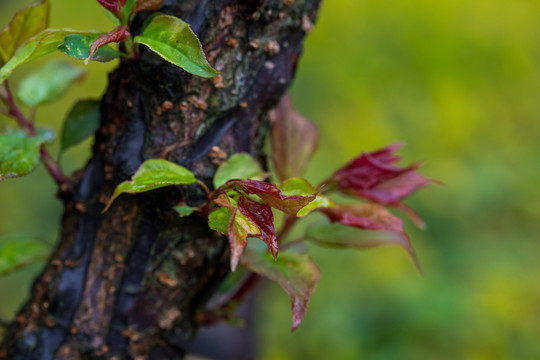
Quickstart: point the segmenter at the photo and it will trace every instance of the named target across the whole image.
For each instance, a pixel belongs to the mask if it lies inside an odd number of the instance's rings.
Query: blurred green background
[[[314,294],[304,322],[294,334],[290,334],[291,319],[288,296],[276,285],[269,284],[259,297],[258,317],[261,359],[540,359],[540,284],[535,280],[540,272],[538,235],[540,214],[540,160],[540,120],[540,1],[466,0],[443,1],[423,0],[326,0],[323,5],[317,25],[307,41],[292,92],[297,109],[320,126],[321,146],[305,177],[316,183],[357,154],[403,140],[408,145],[400,151],[407,163],[423,159],[422,174],[445,181],[446,187],[433,186],[416,193],[408,202],[426,221],[429,230],[419,231],[406,219],[406,226],[426,273],[420,278],[404,252],[395,246],[363,252],[309,248],[322,271],[322,279]],[[14,233],[38,236],[49,241],[55,240],[62,207],[53,197],[54,186],[41,169],[23,179],[4,181],[0,187],[0,236]],[[76,98],[100,96],[106,84],[106,74],[114,65],[91,64],[85,82],[75,86],[65,100],[46,107],[38,113],[38,122],[57,128]],[[111,25],[95,1],[53,0],[52,27],[109,29]],[[10,317],[24,297],[39,265],[0,279],[0,315]],[[62,162],[71,171],[84,164],[91,144],[90,140],[67,153]],[[3,1],[0,14],[1,25],[6,24],[14,10],[29,1]],[[28,67],[15,74],[21,77]],[[2,118],[1,125],[11,122]]]

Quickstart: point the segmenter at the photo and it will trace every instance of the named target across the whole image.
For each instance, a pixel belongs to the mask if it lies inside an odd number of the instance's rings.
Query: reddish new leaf
[[[304,207],[317,197],[317,193],[309,195],[284,195],[275,185],[261,181],[251,180],[230,180],[224,187],[232,187],[247,194],[252,194],[256,195],[263,200],[266,204],[290,215],[294,216]]]
[[[132,13],[137,13],[145,11],[157,11],[158,8],[161,4],[163,0],[137,0],[133,8]]]
[[[382,206],[375,204],[362,203],[364,204],[345,205],[328,208],[321,208],[320,211],[324,213],[329,219],[332,222],[338,222],[344,225],[355,227],[362,229],[375,230],[388,230],[396,232],[403,233],[403,221],[392,214]]]
[[[400,142],[399,143],[395,143],[388,146],[384,148],[369,153],[370,156],[374,158],[378,161],[382,163],[391,164],[397,162],[401,160],[400,156],[394,154],[394,152],[398,150],[403,147],[404,143]]]
[[[247,238],[249,235],[253,236],[260,237],[261,233],[258,227],[249,219],[245,217],[231,201],[229,197],[223,194],[213,201],[223,207],[230,209],[231,214],[227,229],[227,234],[229,239],[231,250],[231,272],[235,271],[240,258],[247,244]]]
[[[114,14],[118,14],[120,10],[121,6],[125,5],[125,1],[122,1],[122,3],[119,2],[119,0],[97,0],[100,5],[109,11]]]
[[[315,125],[295,111],[289,96],[286,95],[281,98],[279,105],[270,112],[269,117],[272,124],[270,136],[272,147],[272,152],[273,164],[280,179],[283,180],[301,175],[310,160],[318,145],[318,132]]]
[[[231,271],[234,272],[235,271],[240,258],[247,244],[247,240],[248,232],[237,220],[237,213],[238,211],[235,207],[232,211],[231,219],[229,223],[228,230],[228,235],[230,243],[231,251]]]
[[[261,276],[276,282],[286,291],[290,298],[293,316],[293,321],[292,332],[300,325],[306,312],[310,298],[320,278],[320,271],[314,262],[308,255],[292,253],[282,253],[276,261],[264,254],[251,250],[246,250],[241,259],[241,264],[249,270]]]
[[[345,205],[328,208],[324,208],[318,209],[328,217],[331,222],[336,222],[348,226],[360,229],[371,230],[385,230],[394,233],[397,237],[397,243],[407,251],[420,273],[422,271],[413,249],[408,236],[404,231],[403,226],[403,221],[378,204],[373,204],[363,203],[365,204]]]
[[[131,35],[125,26],[119,26],[108,33],[103,35],[98,38],[91,44],[89,57],[87,58],[85,62],[88,62],[94,55],[99,48],[104,46],[110,43],[117,43],[124,40]]]
[[[363,153],[358,157],[354,159],[348,164],[334,173],[333,178],[340,190],[349,190],[355,192],[373,187],[385,181],[396,177],[406,172],[414,170],[418,167],[418,164],[413,164],[407,168],[403,168],[393,165],[391,160],[399,159],[391,156],[387,148],[371,153]]]
[[[265,204],[261,204],[246,197],[242,196],[238,200],[238,208],[242,214],[254,222],[259,228],[261,232],[261,238],[267,245],[269,250],[275,258],[277,258],[278,250],[278,243],[274,233],[274,219],[271,207]]]
[[[361,191],[362,196],[374,201],[385,204],[392,204],[398,202],[419,188],[429,185],[433,181],[427,179],[415,172],[406,172],[401,175],[389,180],[383,182],[371,188],[367,189]]]
[[[385,148],[369,153],[364,153],[354,159],[344,167],[335,172],[332,179],[339,190],[382,204],[394,207],[405,211],[419,227],[423,227],[423,223],[417,215],[405,205],[401,204],[401,200],[420,188],[430,184],[434,181],[425,178],[416,171],[420,164],[413,164],[404,168],[393,164],[401,159],[393,153],[403,145],[401,144],[394,144]]]
[[[372,188],[363,190],[358,192],[359,195],[365,198],[379,203],[388,205],[404,211],[420,228],[424,228],[425,225],[418,215],[410,208],[400,203],[401,200],[418,189],[428,185],[434,181],[427,179],[415,172],[407,172],[393,179],[383,182]]]

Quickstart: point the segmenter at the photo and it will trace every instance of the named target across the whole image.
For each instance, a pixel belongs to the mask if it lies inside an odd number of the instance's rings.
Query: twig
[[[283,226],[276,236],[278,244],[286,237],[296,222],[296,221],[300,218],[291,216],[287,216],[286,218]]]
[[[10,89],[8,79],[3,83],[5,92],[2,92],[2,99],[5,104],[8,108],[8,115],[16,119],[20,127],[24,129],[29,135],[34,136],[36,135],[35,129],[32,123],[27,120],[18,107],[15,102],[12,93]]]
[[[36,136],[36,131],[33,123],[24,116],[15,102],[7,80],[3,84],[4,89],[0,94],[1,99],[8,108],[7,115],[15,119],[19,125],[29,136]],[[43,145],[41,145],[40,150],[41,159],[46,169],[56,183],[60,186],[69,183],[69,178],[64,175],[59,165],[54,160]],[[32,117],[36,114],[34,109],[31,114]]]
[[[209,189],[205,183],[199,180],[196,180],[197,183],[203,188],[206,193],[208,203],[210,200],[210,195],[211,193]]]
[[[69,178],[64,175],[58,163],[57,164],[42,144],[40,148],[41,159],[45,167],[51,176],[58,185],[65,184],[69,182]]]
[[[305,242],[305,239],[302,237],[298,238],[297,238],[286,243],[281,246],[280,250],[285,250],[301,244]]]

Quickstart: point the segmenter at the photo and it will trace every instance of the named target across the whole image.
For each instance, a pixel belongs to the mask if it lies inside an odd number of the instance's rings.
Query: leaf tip
[[[231,272],[235,272],[239,262],[240,257],[232,254],[231,257],[230,264],[231,268]]]
[[[303,316],[299,314],[293,314],[293,318],[292,323],[291,333],[294,333],[298,327],[299,327],[302,322]]]
[[[107,212],[111,206],[114,200],[114,198],[111,198],[108,202],[105,207],[102,211],[101,214],[103,214]]]

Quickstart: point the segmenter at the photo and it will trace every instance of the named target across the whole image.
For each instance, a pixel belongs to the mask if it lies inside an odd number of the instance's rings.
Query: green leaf
[[[261,276],[276,282],[286,291],[290,298],[291,302],[293,317],[293,322],[292,331],[294,331],[300,324],[306,312],[310,298],[320,278],[320,271],[314,262],[308,255],[292,253],[281,253],[275,262],[268,252],[264,254],[253,250],[247,249],[241,258],[240,263],[249,270]]]
[[[185,168],[181,166],[163,159],[151,159],[145,161],[139,168],[133,177],[131,181],[126,181],[117,186],[111,198],[104,211],[108,209],[114,200],[122,193],[140,193],[168,186],[193,184],[197,181],[193,174]]]
[[[65,37],[63,44],[58,47],[58,50],[70,56],[80,60],[85,60],[89,57],[91,44],[100,37],[97,35],[71,34]],[[90,60],[92,61],[107,62],[111,61],[119,57],[120,53],[112,47],[107,45],[99,48],[95,53]]]
[[[304,217],[314,210],[318,208],[325,207],[333,207],[334,205],[332,201],[321,193],[306,180],[302,178],[294,178],[286,180],[283,184],[282,191],[283,195],[300,195],[304,196],[308,195],[317,194],[316,198],[300,210],[298,212],[296,216],[300,217]]]
[[[99,110],[100,100],[79,100],[73,107],[68,114],[64,122],[61,135],[61,151],[63,151],[70,147],[79,143],[95,132],[99,128],[100,114]]]
[[[13,55],[18,47],[28,39],[42,31],[48,27],[49,21],[50,5],[49,0],[43,0],[35,3],[26,8],[21,10],[14,15],[9,25],[0,32],[0,65],[5,64]]]
[[[39,148],[44,142],[52,140],[54,136],[52,131],[40,130],[37,136],[33,137],[26,135],[22,130],[15,130],[4,134],[0,134],[0,181],[9,178],[14,178],[26,175],[33,170],[40,160],[40,155]]]
[[[80,32],[64,29],[47,29],[33,37],[26,42],[16,51],[14,55],[0,70],[0,83],[6,80],[16,68],[30,61],[54,52],[63,42],[65,36]],[[92,33],[83,33],[86,35],[95,35]]]
[[[228,181],[232,179],[253,179],[260,180],[264,173],[259,165],[252,156],[246,153],[238,153],[233,155],[225,162],[221,165],[216,172],[213,180],[214,186],[216,189],[223,185]]]
[[[198,38],[192,31],[187,23],[175,17],[167,15],[159,15],[154,18],[143,31],[142,34],[134,39],[135,43],[144,44],[166,60],[176,65],[193,74],[203,77],[213,77],[220,74],[210,66],[207,61]]]
[[[209,214],[209,227],[213,230],[225,235],[227,235],[228,231],[228,226],[231,218],[232,210],[228,208],[224,207],[220,207]]]
[[[81,68],[75,67],[68,62],[56,60],[48,63],[43,67],[23,79],[20,83],[17,93],[18,98],[24,103],[29,106],[35,106],[54,101],[64,95],[75,81],[83,77],[85,73]]]
[[[8,237],[0,239],[0,276],[4,276],[25,266],[46,259],[51,249],[47,244],[42,241],[26,237]]]
[[[191,215],[196,209],[196,208],[188,206],[176,206],[174,209],[179,213],[180,217],[185,217]]]

